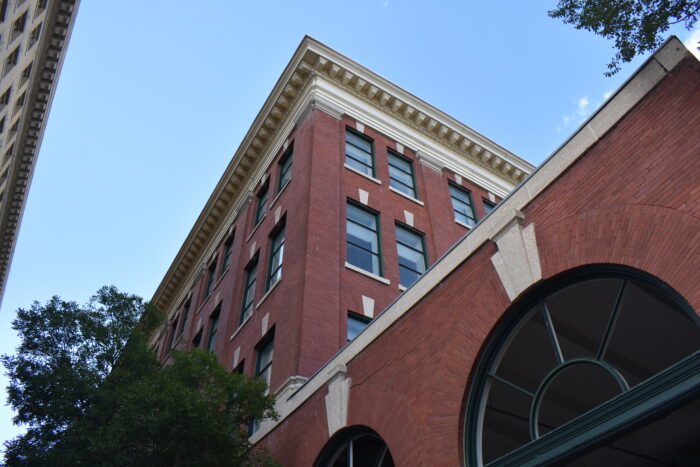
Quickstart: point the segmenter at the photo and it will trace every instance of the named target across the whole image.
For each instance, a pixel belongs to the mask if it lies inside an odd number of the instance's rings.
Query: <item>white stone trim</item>
[[[351,382],[351,378],[346,376],[346,369],[344,365],[338,365],[343,369],[333,371],[328,386],[328,392],[325,398],[325,404],[329,437],[347,425],[347,421],[349,401],[349,395]]]
[[[345,268],[349,269],[355,272],[359,273],[377,281],[378,281],[387,285],[390,285],[390,281],[385,278],[364,270],[351,264],[346,261],[345,264]]]
[[[363,295],[361,296],[362,301],[363,315],[373,319],[374,316],[374,309],[375,301],[373,298]]]
[[[389,190],[413,202],[421,206],[424,206],[424,203],[420,200],[417,199],[390,186],[389,185]]]
[[[260,307],[262,304],[283,279],[281,278],[275,282],[270,288],[257,303],[255,306],[256,309]]]
[[[362,189],[358,188],[358,196],[360,203],[366,206],[368,205],[369,199],[369,193],[366,191]]]
[[[374,177],[366,174],[352,167],[347,164],[344,164],[344,168],[361,176],[375,183],[380,185],[382,184],[381,180],[377,179]]]

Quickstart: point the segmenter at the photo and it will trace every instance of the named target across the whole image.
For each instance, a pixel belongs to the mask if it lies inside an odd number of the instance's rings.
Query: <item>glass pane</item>
[[[398,246],[399,260],[399,264],[414,270],[422,274],[425,270],[424,258],[422,253],[406,247],[400,244]]]
[[[532,399],[525,394],[497,380],[490,380],[490,391],[487,401],[483,424],[482,443],[483,461],[487,463],[500,457],[530,441],[529,424],[529,412]]]
[[[354,245],[368,250],[375,253],[378,253],[378,238],[376,232],[375,232],[351,222],[348,222],[347,227],[347,237],[348,243],[352,243]]]
[[[406,229],[397,226],[396,230],[397,240],[403,244],[411,247],[416,250],[422,251],[423,247],[422,241],[422,237],[413,233]]]
[[[395,180],[412,188],[413,184],[413,179],[410,173],[406,173],[397,169],[390,167],[390,175],[392,182]]]
[[[365,436],[353,440],[353,467],[358,467],[363,466],[372,467],[376,465],[384,451],[385,444],[381,439],[371,436]]]
[[[352,146],[348,145],[346,153],[348,157],[347,156],[347,161],[354,160],[361,164],[371,167],[372,165],[372,160],[371,153],[366,152]]]
[[[463,190],[453,186],[450,186],[450,191],[452,198],[461,201],[465,203],[469,203],[469,198],[466,192]]]
[[[354,222],[376,231],[376,217],[375,215],[354,206],[355,205],[348,204],[347,209],[347,218],[353,220]]]
[[[421,275],[413,270],[404,267],[400,267],[400,284],[407,287],[413,284]]]
[[[347,242],[347,261],[354,266],[375,274],[379,274],[379,266],[378,257],[367,250],[359,248]]]
[[[412,168],[411,164],[407,161],[399,157],[389,154],[389,164],[391,168],[395,168],[399,170],[410,174],[412,172]]]
[[[258,364],[259,369],[263,369],[272,362],[273,352],[273,346],[272,341],[263,347],[259,352],[259,366]]]
[[[346,147],[351,145],[361,149],[369,153],[371,152],[372,148],[371,142],[368,140],[348,131],[346,134],[346,143],[347,141]]]
[[[359,318],[349,314],[348,319],[348,341],[353,340],[360,332],[366,328],[369,323],[365,320]]]

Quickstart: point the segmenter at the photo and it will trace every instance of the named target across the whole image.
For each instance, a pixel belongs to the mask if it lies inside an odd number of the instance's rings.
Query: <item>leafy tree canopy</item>
[[[578,29],[585,29],[609,39],[614,39],[617,51],[611,62],[607,66],[609,70],[604,74],[609,77],[619,71],[621,62],[630,62],[636,55],[657,49],[662,43],[664,39],[663,35],[672,24],[682,23],[687,29],[691,29],[697,21],[700,14],[700,1],[696,0],[559,0],[557,8],[548,12],[549,16],[555,18],[562,18],[565,23],[572,24]]]
[[[251,451],[247,438],[247,425],[256,419],[276,416],[273,409],[274,397],[265,394],[265,382],[229,372],[220,365],[214,355],[200,351],[172,353],[173,364],[162,367],[147,344],[147,338],[164,318],[137,296],[120,293],[115,287],[104,287],[84,306],[55,297],[43,305],[36,301],[29,309],[19,309],[12,327],[20,334],[21,342],[15,355],[3,355],[1,359],[9,377],[8,402],[17,413],[13,423],[29,427],[25,434],[5,442],[5,461],[8,466],[82,465],[99,466],[149,465],[158,466],[233,465],[238,466],[275,464],[263,451]]]

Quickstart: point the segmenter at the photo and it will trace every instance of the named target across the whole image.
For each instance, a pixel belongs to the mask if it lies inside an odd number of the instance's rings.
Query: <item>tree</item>
[[[681,23],[689,30],[694,26],[700,14],[700,1],[696,0],[559,0],[557,8],[548,12],[550,17],[563,19],[565,24],[573,24],[576,28],[591,31],[606,38],[615,40],[616,53],[608,66],[607,76],[611,76],[619,71],[621,62],[630,62],[636,55],[657,49],[664,42],[663,33],[667,31],[671,25]]]
[[[7,400],[16,411],[15,424],[29,426],[25,434],[5,443],[5,460],[7,466],[60,465],[266,465],[273,462],[263,451],[251,451],[247,438],[247,427],[253,420],[276,416],[273,409],[274,397],[265,394],[265,382],[226,371],[212,354],[201,352],[173,352],[173,364],[162,368],[147,343],[148,337],[162,321],[162,316],[136,296],[120,293],[115,287],[104,287],[84,306],[55,297],[43,305],[36,301],[28,310],[20,309],[12,325],[22,339],[15,356],[5,355],[1,358],[11,380]]]

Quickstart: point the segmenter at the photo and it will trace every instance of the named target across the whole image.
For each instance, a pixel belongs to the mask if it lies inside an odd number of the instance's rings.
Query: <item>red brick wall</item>
[[[581,265],[605,263],[627,265],[657,276],[683,295],[697,313],[700,308],[700,290],[697,285],[700,256],[700,84],[700,67],[694,58],[683,62],[587,153],[523,210],[527,223],[534,223],[544,279]],[[480,248],[452,274],[348,365],[348,375],[351,379],[348,425],[366,425],[377,431],[387,443],[397,466],[451,466],[463,464],[463,433],[465,397],[470,375],[483,344],[511,304],[490,261],[497,248],[491,241]],[[262,441],[285,466],[310,466],[328,439],[323,388]],[[356,287],[373,295],[381,285],[367,283],[336,264],[344,279],[340,306],[354,306],[352,299]],[[363,184],[370,193],[370,203],[390,220],[399,206],[378,195],[386,186],[374,186]],[[416,227],[420,228],[429,221],[434,229],[440,226],[453,236],[448,217],[437,215],[428,218],[416,216]],[[440,193],[427,195],[426,203],[439,203]],[[422,177],[437,180],[440,174],[424,172]],[[387,267],[387,275],[395,285],[395,274]],[[433,241],[441,247],[439,234]],[[348,187],[343,196],[353,195]],[[353,179],[352,186],[364,182]]]

